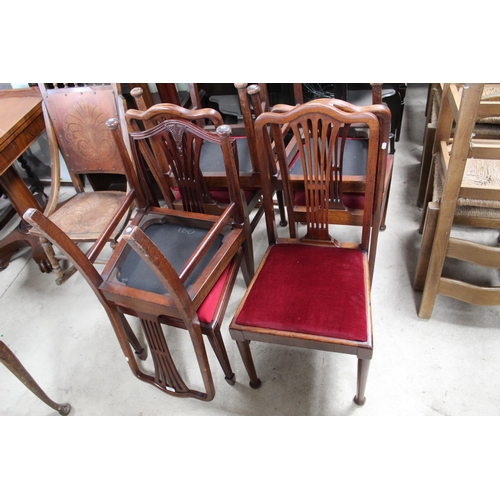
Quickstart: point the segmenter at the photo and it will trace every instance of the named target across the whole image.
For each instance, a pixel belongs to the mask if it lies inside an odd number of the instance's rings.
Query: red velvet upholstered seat
[[[281,106],[261,115],[254,121],[260,156],[263,196],[269,247],[230,324],[231,336],[236,342],[250,378],[250,387],[257,388],[261,384],[256,372],[249,344],[253,341],[356,355],[358,362],[357,393],[353,401],[360,406],[365,402],[364,393],[373,350],[370,293],[381,213],[391,112],[384,106],[357,107],[341,101],[329,100],[324,103],[308,103],[296,106]],[[363,146],[366,155],[361,155],[361,165],[351,165],[356,173],[362,168],[365,189],[358,193],[343,193],[345,149],[350,126],[363,122],[369,131],[367,141],[350,141],[351,146]],[[289,238],[278,237],[274,214],[272,171],[276,167],[283,189],[283,194],[289,220]],[[290,170],[282,132],[286,127],[293,135],[300,157]],[[270,140],[274,140],[275,154],[271,154]]]
[[[340,248],[290,244],[282,244],[271,247],[269,252],[239,313],[235,318],[235,322],[241,325],[251,325],[255,327],[302,333],[363,342],[367,340],[370,321],[366,304],[369,293],[365,279],[365,267],[366,256],[360,251]]]
[[[229,278],[229,270],[230,266],[228,266],[219,278],[197,311],[197,314],[200,322],[210,324],[215,318],[217,307],[225,290],[228,285],[227,282]]]

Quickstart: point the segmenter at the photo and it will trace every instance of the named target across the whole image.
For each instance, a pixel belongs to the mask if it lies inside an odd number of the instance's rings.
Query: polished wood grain
[[[371,322],[370,288],[374,270],[378,233],[382,216],[384,181],[390,125],[390,111],[383,105],[359,107],[337,100],[326,102],[311,102],[295,106],[280,106],[262,114],[254,121],[261,168],[262,185],[268,240],[269,246],[229,326],[231,337],[236,341],[253,389],[261,385],[249,346],[252,341],[355,355],[358,360],[357,389],[354,403],[364,405],[368,371],[373,351],[373,342]],[[342,200],[342,152],[346,129],[354,123],[362,123],[370,129],[365,181],[365,203],[359,223],[361,228],[356,238],[345,240],[334,234],[335,224],[344,224],[347,210]],[[336,304],[323,299],[321,282],[328,281],[328,288],[337,286],[330,273],[322,273],[321,260],[326,258],[325,249],[333,263],[337,254],[357,256],[356,273],[364,301],[355,312],[337,311],[338,317],[348,313],[366,319],[364,335],[356,341],[332,332],[337,321],[333,317]],[[294,197],[296,185],[292,184],[283,132],[285,125],[293,136],[301,159],[302,169],[302,185],[297,186],[305,191],[304,218],[299,218]],[[273,198],[274,188],[272,178],[276,168],[281,179],[288,219],[289,239],[278,234],[275,218]],[[293,322],[292,288],[318,304],[321,311],[331,311],[321,317],[319,329],[329,330],[329,335],[320,335],[315,316],[304,311],[300,315],[300,321]],[[318,259],[318,270],[305,267],[299,256],[305,254]],[[299,235],[298,221],[305,222],[304,235]],[[307,277],[298,274],[302,267],[308,273]],[[283,259],[289,259],[283,271]],[[339,265],[339,276],[344,272]],[[348,283],[354,274],[349,274]],[[274,286],[279,276],[279,285]]]
[[[18,159],[24,151],[29,148],[45,129],[41,103],[42,99],[38,87],[23,89],[12,89],[0,91],[0,186],[17,212],[21,217],[28,208],[41,208],[38,202],[19,175],[15,168],[11,168],[14,161]],[[29,226],[22,220],[18,227],[16,228],[0,242],[0,271],[4,269],[9,265],[11,257],[21,248],[25,246],[31,246],[33,259],[37,262],[42,272],[50,272],[52,267],[43,250],[38,238],[29,234]]]

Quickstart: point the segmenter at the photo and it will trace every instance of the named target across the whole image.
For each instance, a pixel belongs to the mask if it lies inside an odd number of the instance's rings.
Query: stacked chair
[[[186,119],[165,119],[144,130],[129,130],[129,143],[124,142],[117,118],[111,118],[107,123],[126,173],[130,188],[129,192],[136,204],[137,210],[103,271],[99,273],[91,261],[67,234],[39,211],[32,209],[25,214],[25,219],[44,237],[63,251],[88,282],[107,314],[131,369],[136,377],[170,395],[209,401],[215,396],[215,388],[202,335],[207,336],[224,371],[227,382],[234,385],[234,377],[220,332],[220,327],[241,262],[247,282],[253,277],[253,261],[246,260],[244,248],[251,240],[251,232],[234,156],[234,139],[230,139],[230,128],[226,125],[218,126],[216,133],[205,130],[194,123],[197,111],[186,111]],[[210,213],[211,201],[203,196],[205,184],[199,163],[202,145],[208,142],[221,148],[227,182],[228,202],[221,213]],[[203,388],[189,386],[169,346],[169,334],[163,331],[162,324],[187,330],[199,365]],[[154,172],[154,178],[167,189],[172,175],[181,194],[182,207],[158,206],[148,172]],[[138,318],[153,361],[153,374],[143,371],[137,360],[146,360],[147,350],[139,341],[129,318]],[[126,120],[149,120],[148,111],[128,110]],[[132,150],[133,163],[127,151]]]
[[[351,354],[358,357],[358,377],[355,404],[362,405],[365,401],[365,389],[373,346],[370,304],[370,285],[373,275],[376,250],[376,236],[380,227],[384,180],[390,125],[390,110],[385,106],[379,105],[360,108],[341,101],[333,101],[326,103],[308,103],[286,109],[276,108],[257,117],[255,127],[261,166],[268,165],[261,170],[263,197],[269,246],[230,324],[231,337],[236,341],[253,388],[258,388],[260,384],[250,349],[250,342],[256,341]],[[333,224],[344,225],[352,215],[343,202],[342,182],[344,135],[352,125],[364,123],[369,131],[364,205],[358,227],[351,228],[354,233],[342,240],[329,234]],[[289,238],[279,238],[274,215],[272,169],[276,166],[281,180],[288,217]],[[298,147],[302,168],[302,181],[292,182],[282,130],[287,125]],[[303,190],[305,225],[299,225],[296,216],[298,210],[294,192],[297,188]],[[276,156],[269,154],[273,140]]]
[[[420,178],[417,197],[417,206],[421,207],[426,206],[432,196],[433,183],[433,179],[430,173],[432,158],[436,152],[439,141],[435,141],[436,132],[439,114],[441,106],[444,84],[440,83],[433,83],[429,85],[429,90],[425,114],[426,120],[423,143],[423,148],[420,171]],[[478,116],[473,132],[476,139],[496,139],[500,138],[500,117],[486,116]],[[493,84],[484,84],[481,102],[485,103],[488,101],[493,102],[499,99],[500,93],[500,86]],[[455,84],[456,88],[456,92],[460,92],[461,84]],[[452,136],[454,132],[454,126],[451,132]]]
[[[496,139],[477,138],[474,131],[479,122],[496,122],[500,116],[500,100],[485,95],[486,84],[444,84],[437,124],[427,192],[432,194],[431,200],[425,206],[422,220],[423,234],[414,283],[415,290],[423,290],[422,299],[418,313],[421,318],[427,319],[431,317],[437,295],[444,295],[475,305],[500,305],[500,289],[495,286],[480,286],[468,282],[460,276],[444,277],[443,270],[446,259],[453,259],[488,268],[500,268],[500,249],[475,242],[473,232],[470,241],[452,236],[453,227],[487,228],[500,229],[500,141]]]

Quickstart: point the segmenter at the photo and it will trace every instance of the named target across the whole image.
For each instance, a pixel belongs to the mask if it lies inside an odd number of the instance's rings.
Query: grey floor
[[[500,414],[500,334],[499,330],[500,308],[473,306],[438,296],[432,319],[423,321],[416,316],[421,294],[413,291],[412,282],[421,238],[417,231],[421,212],[415,204],[422,146],[426,86],[409,84],[401,137],[397,147],[386,231],[380,237],[372,294],[374,333],[374,355],[368,380],[366,404],[362,407],[353,405],[356,379],[356,358],[346,355],[316,352],[252,343],[256,368],[263,383],[260,389],[252,390],[235,344],[229,337],[227,325],[244,291],[243,279],[238,277],[223,329],[229,355],[237,381],[235,386],[229,386],[208,345],[217,394],[213,402],[177,399],[135,379],[130,371],[106,316],[96,298],[81,276],[75,275],[64,286],[57,286],[52,275],[41,274],[28,251],[21,252],[0,275],[1,339],[10,347],[49,396],[59,402],[70,402],[73,408],[70,416],[224,416],[236,415],[257,416],[431,416],[435,415],[482,416]],[[4,367],[0,365],[0,416],[59,416],[31,393]],[[182,332],[171,331],[179,356],[184,356],[188,379],[198,384],[199,375]],[[266,241],[263,220],[254,235],[256,262],[261,257]],[[484,230],[481,235],[494,242],[498,234]]]

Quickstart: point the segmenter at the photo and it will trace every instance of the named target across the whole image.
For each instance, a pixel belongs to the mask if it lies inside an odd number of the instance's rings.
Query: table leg
[[[67,403],[61,404],[57,403],[50,399],[40,387],[14,354],[1,340],[0,343],[0,362],[6,366],[30,391],[51,408],[57,411],[62,415],[68,415],[71,410],[71,405]]]
[[[18,227],[11,232],[10,234],[0,241],[0,271],[4,270],[9,265],[11,257],[21,248],[25,246],[31,246],[32,250],[32,256],[39,266],[41,271],[47,273],[52,271],[52,267],[42,247],[38,237],[29,234],[30,227],[23,219]],[[14,207],[17,213],[22,217],[28,208],[36,208],[41,210],[40,205],[14,168],[10,167],[0,177],[0,185]]]

